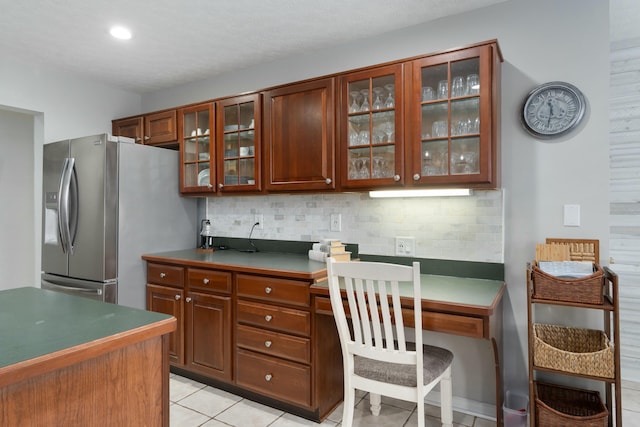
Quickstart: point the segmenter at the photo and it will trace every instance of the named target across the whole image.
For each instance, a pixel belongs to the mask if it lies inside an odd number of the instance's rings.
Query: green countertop
[[[240,270],[266,274],[285,274],[293,277],[310,278],[326,277],[326,263],[309,260],[308,254],[298,254],[271,252],[259,252],[251,253],[234,250],[217,250],[213,252],[200,252],[193,249],[146,254],[142,258],[148,261],[173,261],[201,267]]]
[[[0,291],[0,368],[111,336],[167,319],[172,316],[92,300],[33,287],[26,287]]]
[[[447,304],[459,306],[476,307],[480,308],[493,307],[499,300],[503,291],[504,286],[504,282],[493,280],[434,275],[426,274],[421,274],[422,296],[422,300],[429,301],[439,304]],[[407,282],[402,282],[399,284],[401,296],[411,298],[413,295],[413,288],[411,283]],[[328,295],[328,281],[322,281],[313,286],[316,290],[325,289]]]

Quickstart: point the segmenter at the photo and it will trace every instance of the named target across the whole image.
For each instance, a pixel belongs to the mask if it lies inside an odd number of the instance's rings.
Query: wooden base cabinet
[[[172,337],[172,365],[181,374],[260,402],[318,422],[327,417],[341,402],[343,394],[341,350],[333,317],[315,316],[311,301],[310,287],[315,280],[245,273],[240,266],[238,270],[222,271],[189,265],[148,262],[148,309],[175,315],[179,320],[179,331]]]
[[[171,364],[217,380],[230,381],[232,377],[232,328],[231,273],[202,269],[189,268],[153,263],[147,265],[147,310],[173,315],[178,321],[177,330],[171,336],[169,350]]]

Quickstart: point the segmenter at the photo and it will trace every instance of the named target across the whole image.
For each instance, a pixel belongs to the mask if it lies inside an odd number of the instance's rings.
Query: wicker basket
[[[614,349],[609,339],[603,331],[597,330],[535,323],[533,327],[534,344],[533,353],[533,358],[535,366],[579,374],[608,378],[614,378]]]
[[[594,273],[586,277],[575,279],[562,278],[548,274],[541,270],[538,266],[537,261],[533,261],[532,267],[533,298],[567,302],[571,302],[591,304],[603,304],[604,271],[599,265],[594,264]]]
[[[537,425],[541,427],[560,427],[573,426],[604,427],[608,426],[608,412],[601,400],[598,392],[536,382],[535,387],[535,405]]]

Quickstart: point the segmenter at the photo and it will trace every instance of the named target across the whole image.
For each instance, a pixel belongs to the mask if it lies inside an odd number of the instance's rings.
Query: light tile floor
[[[323,423],[319,424],[243,398],[178,375],[171,374],[170,383],[170,427],[193,427],[197,426],[210,427],[300,427],[304,426],[333,427],[341,427],[342,406],[337,407]],[[359,400],[355,410],[354,427],[396,427],[417,425],[415,405],[408,402],[382,397],[382,413],[377,417],[372,416],[368,407],[368,398],[363,392],[356,395]],[[454,427],[494,427],[496,423],[457,412],[454,415]],[[440,426],[439,407],[426,405],[427,419],[426,427]]]
[[[193,427],[197,426],[210,427],[300,427],[304,426],[333,427],[341,427],[342,406],[338,407],[323,423],[319,424],[243,398],[178,375],[170,374],[170,427]],[[360,399],[355,410],[354,427],[396,427],[417,425],[415,405],[407,402],[383,397],[381,414],[377,417],[373,417],[368,408],[368,397],[361,393],[356,396]],[[640,427],[640,383],[623,381],[623,426],[628,427]],[[454,427],[495,427],[495,422],[461,413],[454,412]],[[427,418],[426,427],[440,426],[439,407],[426,405]]]

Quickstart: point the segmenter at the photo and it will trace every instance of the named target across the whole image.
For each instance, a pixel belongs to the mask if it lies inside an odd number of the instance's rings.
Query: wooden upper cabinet
[[[340,134],[340,182],[342,188],[366,188],[374,186],[398,186],[404,184],[404,101],[403,64],[395,64],[342,75],[340,79],[341,97],[339,106]]]
[[[265,121],[264,126],[265,184],[266,190],[277,191],[316,190],[335,190],[335,124],[334,78],[327,78],[290,85],[264,92],[264,105]]]
[[[176,110],[170,110],[152,114],[146,115],[144,122],[144,145],[156,145],[175,144],[177,140],[177,129]]]
[[[125,119],[112,120],[112,134],[115,136],[120,136],[132,138],[135,140],[135,143],[142,144],[143,142],[143,134],[144,120],[143,116],[134,117]]]
[[[260,190],[262,181],[261,176],[261,98],[260,94],[251,94],[226,99],[216,102],[216,128],[217,176],[218,188],[221,193],[232,192],[254,192]]]
[[[407,127],[410,137],[411,153],[407,183],[415,185],[448,186],[446,185],[492,188],[499,186],[499,136],[500,70],[502,59],[497,43],[493,42],[414,60],[412,66],[410,105],[413,111]]]
[[[182,194],[212,193],[216,192],[216,161],[214,117],[214,103],[210,102],[180,109],[178,113],[178,129],[180,148],[180,190]]]

